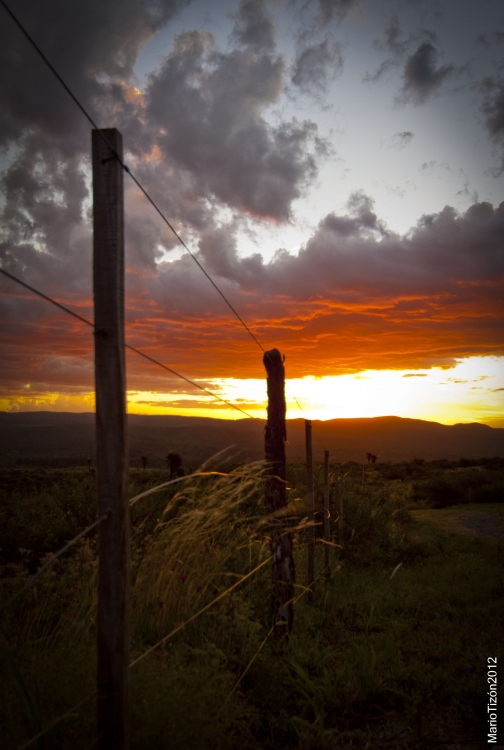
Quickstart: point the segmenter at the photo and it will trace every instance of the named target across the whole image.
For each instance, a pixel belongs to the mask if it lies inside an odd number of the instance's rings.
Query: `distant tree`
[[[179,453],[174,452],[170,452],[166,458],[166,462],[170,470],[170,480],[179,476],[184,476],[184,473],[182,469],[182,458]]]
[[[90,474],[91,472],[91,464],[92,460],[89,456],[87,459],[88,469]]]
[[[371,461],[374,465],[375,464],[377,460],[377,456],[375,455],[371,455]]]
[[[367,457],[367,462],[370,463],[372,458],[372,454],[368,452],[366,455]]]
[[[146,456],[142,456],[141,459],[143,470],[145,473],[147,463],[148,461],[148,457]]]

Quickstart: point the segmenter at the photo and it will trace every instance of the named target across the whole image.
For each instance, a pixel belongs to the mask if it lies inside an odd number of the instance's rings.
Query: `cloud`
[[[323,24],[333,19],[340,20],[344,18],[351,8],[358,5],[358,0],[318,0],[318,7],[319,17]]]
[[[496,210],[490,203],[477,203],[462,215],[449,207],[425,217],[404,237],[388,232],[365,193],[351,195],[345,213],[332,212],[325,216],[296,256],[280,249],[268,264],[259,253],[242,259],[236,247],[240,221],[206,228],[201,235],[199,258],[266,350],[275,346],[285,353],[288,376],[323,375],[377,369],[423,369],[435,366],[449,367],[466,356],[502,355],[503,310],[502,302],[504,203]],[[264,377],[261,352],[189,256],[158,264],[152,271],[129,265],[127,276],[127,339],[131,344],[192,379],[219,377]],[[54,384],[75,385],[88,392],[92,386],[92,337],[86,328],[40,300],[33,300],[7,280],[1,282],[3,294],[0,301],[5,354],[2,373],[3,392],[20,391],[26,382],[54,389]],[[59,279],[72,279],[71,270],[58,260],[26,246],[24,255],[3,250],[4,268],[45,289],[50,279],[60,300],[88,316],[91,299],[74,282],[65,287]],[[138,391],[169,392],[174,378],[131,353],[128,357],[128,387]],[[87,361],[86,369],[77,365]]]
[[[398,101],[405,102],[411,102],[417,105],[423,104],[441,85],[449,75],[453,74],[454,66],[437,67],[438,51],[431,42],[423,42],[407,60],[403,72],[403,85],[398,97]]]
[[[221,53],[216,50],[212,36],[208,32],[182,32],[158,73],[151,76],[146,95],[146,115],[155,134],[155,140],[164,157],[196,178],[200,191],[233,208],[263,219],[288,220],[291,215],[291,206],[317,174],[317,128],[313,122],[292,120],[272,127],[261,115],[263,109],[276,102],[283,88],[284,61],[282,57],[256,53],[249,49]]]
[[[496,46],[500,46],[504,40],[504,31],[496,31],[491,33],[479,35],[476,40],[476,44],[480,45],[486,48],[490,48],[495,45]]]
[[[496,209],[489,203],[477,203],[462,215],[449,207],[425,217],[404,237],[388,232],[365,193],[353,194],[344,214],[330,213],[322,220],[296,256],[282,250],[268,263],[258,254],[242,259],[235,249],[240,223],[233,222],[203,231],[198,255],[221,289],[266,349],[276,346],[285,354],[289,376],[334,374],[372,369],[423,369],[435,366],[449,367],[466,356],[502,355],[503,306],[502,302],[504,203]],[[127,276],[127,338],[131,344],[192,379],[215,377],[263,377],[262,353],[189,256],[158,264],[152,273],[130,267]],[[92,363],[92,335],[55,309],[2,281],[1,312],[6,353],[2,375],[5,392],[28,382],[73,383],[89,390],[92,373],[76,367],[80,357]],[[128,353],[128,387],[140,391],[166,392],[172,377],[134,355]],[[30,262],[24,271],[28,283],[41,282],[41,269],[53,269],[56,284],[59,272],[56,261],[39,254],[38,266]],[[14,273],[19,272],[20,258],[4,251],[4,265]],[[91,301],[71,291],[82,308]],[[47,360],[47,351],[56,354],[60,360]]]
[[[269,263],[258,252],[245,258],[238,254],[239,238],[250,220],[291,222],[295,202],[316,178],[320,161],[327,153],[312,121],[287,120],[277,109],[287,78],[287,62],[276,51],[266,3],[240,3],[234,21],[235,48],[220,49],[209,33],[186,31],[179,36],[140,92],[131,74],[139,50],[186,2],[93,1],[70,10],[61,0],[50,0],[42,6],[30,0],[18,12],[92,115],[104,126],[121,123],[130,166],[266,349],[276,345],[285,354],[289,376],[320,375],[384,368],[422,369],[435,365],[450,366],[462,357],[502,353],[502,245],[504,208],[476,202],[464,215],[449,207],[425,217],[404,237],[390,232],[364,191],[351,194],[345,210],[328,212],[296,255],[280,249]],[[0,57],[13,74],[1,80],[0,138],[11,146],[3,179],[0,255],[2,267],[92,320],[89,125],[7,22],[0,28]],[[190,257],[173,251],[177,240],[147,206],[134,185],[126,177],[126,321],[128,342],[190,378],[264,377],[261,352]],[[93,389],[93,336],[86,327],[2,277],[0,304],[3,356],[0,378],[5,393],[23,394],[88,393]],[[333,41],[318,36],[298,49],[299,85],[324,86],[338,60]],[[129,352],[127,386],[140,392],[173,392],[173,376]],[[387,54],[401,63],[414,52],[411,39],[403,43],[398,29],[390,29]],[[312,5],[330,19],[340,19],[352,2]],[[495,129],[499,88],[488,88],[486,117]],[[410,131],[396,133],[398,145],[408,143]],[[311,49],[317,52],[311,62],[301,54]],[[442,71],[435,61],[430,73]]]
[[[490,78],[486,78],[481,85],[484,95],[481,110],[485,117],[485,125],[493,141],[504,148],[504,78],[497,80]],[[504,154],[502,158],[501,166],[493,170],[494,177],[499,177],[504,171]]]
[[[401,377],[405,378],[416,377],[427,377],[427,374],[423,373],[407,373],[409,374],[405,374]]]
[[[433,174],[435,170],[441,169],[445,171],[451,172],[452,170],[449,164],[445,162],[439,162],[435,160],[429,160],[431,161],[422,163],[419,169],[422,171],[428,172],[429,174]]]
[[[324,93],[327,89],[329,81],[340,75],[343,69],[343,59],[341,47],[337,42],[331,42],[327,38],[323,42],[304,47],[296,56],[291,74],[291,83],[305,93],[313,94]]]
[[[240,44],[254,48],[258,52],[265,50],[272,51],[275,46],[275,27],[270,14],[268,13],[266,0],[242,0],[239,5],[238,11],[232,15],[235,20],[235,22],[232,34],[232,38]]]
[[[374,83],[384,76],[386,72],[398,66],[406,53],[409,43],[408,39],[401,41],[401,30],[397,16],[392,16],[391,20],[388,26],[385,30],[384,38],[375,40],[373,44],[378,49],[389,55],[385,58],[374,73],[366,73],[363,78],[364,82]]]
[[[177,399],[165,401],[151,400],[140,400],[129,403],[133,406],[142,405],[146,405],[157,408],[161,407],[170,408],[193,408],[217,409],[222,410],[224,404],[219,400],[213,400],[209,395],[207,399],[200,399],[196,398],[186,399]]]
[[[277,221],[290,221],[292,205],[316,176],[320,159],[325,157],[324,145],[313,122],[277,119],[274,127],[262,116],[283,91],[285,62],[281,56],[257,51],[251,46],[221,54],[210,34],[195,32],[180,35],[159,71],[141,92],[129,81],[139,49],[187,2],[183,0],[138,3],[127,0],[119,7],[118,0],[91,1],[71,14],[60,0],[50,0],[43,14],[38,4],[29,0],[20,16],[75,91],[81,101],[102,126],[121,124],[128,164],[173,224],[195,245],[218,227],[217,215],[226,206],[238,214]],[[90,290],[91,209],[89,160],[90,144],[88,123],[55,80],[31,53],[25,39],[6,20],[0,30],[0,54],[13,74],[0,80],[3,105],[0,111],[0,137],[12,145],[2,179],[0,251],[9,255],[21,277],[29,266],[33,282],[57,298],[65,288],[64,300],[87,307]],[[140,290],[143,275],[156,273],[156,260],[178,243],[166,226],[146,210],[145,199],[125,176],[127,205],[126,242],[130,271],[128,289]],[[236,26],[246,41],[255,14],[266,13],[265,5],[241,4]]]
[[[490,133],[493,137],[501,139],[504,134],[504,80],[496,84],[491,93],[486,99],[483,106],[483,110],[487,117],[486,122],[487,127]]]
[[[83,104],[96,116],[95,98],[102,93],[101,77],[124,80],[130,77],[140,49],[151,38],[155,31],[172,18],[190,0],[166,0],[139,2],[135,0],[94,0],[70,5],[64,0],[48,0],[43,5],[35,0],[28,0],[16,9],[16,13],[28,32],[40,45],[44,53],[70,86]],[[10,139],[17,139],[20,132],[35,125],[54,142],[78,138],[84,136],[86,145],[89,126],[68,96],[45,66],[11,19],[4,13],[0,27],[0,58],[3,69],[10,71],[0,79],[0,97],[2,104],[0,119],[0,143],[4,144]]]
[[[11,20],[5,16],[0,27],[0,59],[10,74],[0,79],[0,144],[9,148],[7,163],[1,178],[2,193],[0,247],[16,255],[21,273],[28,264],[35,283],[44,276],[42,269],[50,274],[44,281],[51,294],[54,277],[64,287],[66,297],[75,301],[90,289],[90,269],[87,260],[91,240],[89,159],[90,145],[89,124]],[[62,0],[49,0],[43,7],[34,0],[28,0],[16,12],[24,25],[94,119],[104,126],[121,121],[123,134],[133,149],[139,142],[139,115],[142,110],[141,95],[128,82],[139,52],[143,45],[182,8],[188,4],[189,0],[167,0],[139,2],[132,0],[93,0],[70,7]],[[144,142],[148,150],[152,145],[146,136]]]
[[[401,149],[410,144],[415,135],[410,131],[403,131],[397,133],[392,136],[391,142],[391,146],[397,149]]]
[[[441,67],[437,66],[439,54],[437,46],[437,38],[435,33],[425,29],[420,32],[403,37],[397,16],[393,16],[389,25],[386,29],[384,38],[375,40],[374,47],[388,54],[374,73],[367,73],[362,80],[369,83],[375,83],[391,70],[402,67],[402,85],[396,97],[396,103],[403,103],[410,102],[417,105],[423,104],[443,83],[456,70],[450,65]]]

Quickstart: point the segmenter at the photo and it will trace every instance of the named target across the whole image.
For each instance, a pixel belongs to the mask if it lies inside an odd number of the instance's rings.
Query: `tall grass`
[[[258,513],[265,470],[264,462],[242,465],[228,475],[203,477],[187,482],[166,503],[154,528],[144,536],[142,525],[135,532],[138,542],[133,551],[132,618],[132,637],[134,644],[156,639],[176,623],[185,620],[199,607],[228,587],[260,561],[262,555],[267,556],[262,541],[255,535],[262,516]]]
[[[486,690],[480,654],[498,654],[504,580],[499,565],[500,548],[481,542],[454,538],[412,522],[405,510],[407,495],[396,483],[373,482],[373,472],[363,476],[361,467],[346,479],[344,547],[331,546],[330,580],[324,577],[322,543],[318,549],[314,605],[305,596],[307,554],[301,467],[292,472],[300,481],[290,481],[291,514],[295,525],[297,586],[293,633],[288,642],[273,640],[270,615],[271,588],[269,563],[248,578],[244,577],[270,556],[262,499],[265,465],[260,463],[233,468],[227,476],[196,477],[143,498],[132,509],[132,638],[131,707],[134,750],[195,749],[294,750],[379,747],[378,736],[393,749],[395,739],[455,741],[459,736],[475,745],[480,695]],[[33,588],[0,615],[0,627],[7,643],[0,655],[0,746],[14,750],[54,718],[63,715],[95,690],[97,548],[94,537],[83,542],[42,575]],[[94,698],[39,740],[38,747],[79,750],[91,746],[95,738]],[[0,571],[0,593],[2,602],[24,582],[49,549],[43,544],[39,551],[11,549]],[[130,495],[167,480],[164,472],[132,475]],[[46,524],[62,522],[55,511],[46,516]],[[50,494],[38,478],[35,492]],[[73,490],[84,486],[84,479],[76,475]],[[13,489],[29,505],[29,494]],[[436,721],[445,729],[436,736]]]

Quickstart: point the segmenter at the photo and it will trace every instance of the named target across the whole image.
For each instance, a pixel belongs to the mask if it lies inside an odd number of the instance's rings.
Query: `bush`
[[[427,502],[431,508],[443,508],[459,504],[495,502],[502,502],[504,495],[504,479],[483,469],[473,468],[454,470],[450,472],[437,472],[426,480],[414,483],[412,491],[412,500],[416,502]]]

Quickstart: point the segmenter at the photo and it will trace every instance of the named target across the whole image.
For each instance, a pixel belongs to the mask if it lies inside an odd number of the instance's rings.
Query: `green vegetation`
[[[134,750],[232,748],[259,750],[400,747],[400,741],[470,743],[472,748],[485,738],[486,656],[501,656],[504,590],[503,545],[481,537],[472,539],[428,522],[428,514],[450,517],[446,496],[472,510],[504,507],[479,505],[498,494],[504,478],[504,460],[497,459],[476,465],[416,461],[399,464],[350,464],[331,468],[333,526],[330,571],[323,571],[324,551],[318,525],[316,589],[313,605],[306,600],[306,530],[295,530],[297,584],[293,634],[288,642],[276,642],[271,634],[269,563],[131,667],[132,736]],[[132,509],[132,661],[139,657],[269,557],[262,501],[263,466],[252,464],[228,469],[236,476],[193,478],[142,499]],[[91,746],[95,737],[94,688],[97,555],[95,531],[39,577],[34,587],[0,613],[0,682],[3,698],[0,708],[2,747],[13,750],[88,696],[92,697],[33,747],[77,750]],[[85,469],[0,471],[0,602],[5,602],[49,556],[96,517],[95,478]],[[292,465],[288,471],[289,501],[298,522],[305,516],[304,467]],[[131,472],[130,497],[168,480],[170,471],[148,469]],[[337,473],[344,474],[344,531],[341,547],[337,526]],[[322,518],[322,469],[315,471],[316,521]]]

